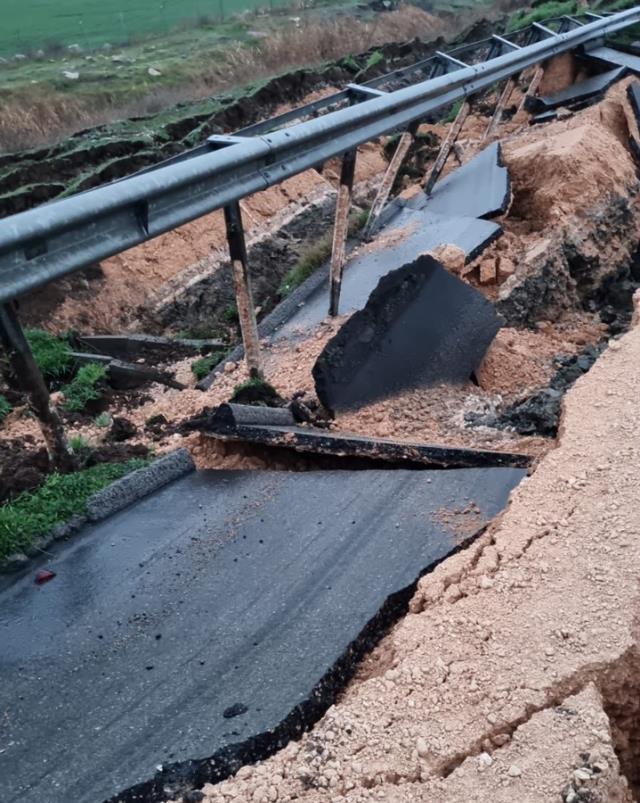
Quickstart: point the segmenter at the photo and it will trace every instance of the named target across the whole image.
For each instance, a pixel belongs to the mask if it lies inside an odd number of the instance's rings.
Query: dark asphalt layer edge
[[[299,703],[278,726],[271,730],[221,749],[210,757],[164,765],[152,779],[120,792],[102,803],[160,803],[168,798],[177,799],[190,789],[198,789],[207,783],[218,783],[232,776],[243,766],[267,759],[312,728],[336,701],[340,693],[352,678],[364,656],[374,648],[396,622],[407,613],[409,603],[420,579],[454,554],[466,548],[484,532],[491,522],[489,522],[463,541],[440,560],[434,562],[426,569],[422,569],[410,585],[389,595],[382,604],[378,612],[365,626],[356,639],[349,644],[341,656],[312,689],[306,699]]]
[[[13,574],[27,567],[33,559],[39,558],[54,541],[66,539],[80,531],[86,523],[103,519],[195,469],[195,465],[188,450],[183,447],[163,456],[148,466],[135,470],[115,481],[89,498],[86,505],[87,515],[78,514],[73,516],[66,522],[55,526],[47,533],[34,540],[24,551],[12,554],[0,565],[0,574]]]

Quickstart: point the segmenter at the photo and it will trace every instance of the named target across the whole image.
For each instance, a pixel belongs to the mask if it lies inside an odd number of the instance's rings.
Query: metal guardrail
[[[4,219],[0,223],[0,304],[65,275],[118,253],[222,207],[230,207],[248,195],[267,188],[386,133],[403,128],[456,101],[493,85],[557,54],[596,41],[640,21],[640,7],[603,17],[582,25],[576,18],[562,18],[563,32],[538,24],[509,36],[487,39],[487,62],[469,65],[460,57],[471,48],[465,45],[447,54],[441,52],[414,67],[444,73],[390,93],[377,88],[385,85],[385,75],[363,86],[354,86],[316,105],[311,113],[317,113],[324,102],[330,105],[358,95],[360,102],[276,131],[264,129],[285,124],[305,109],[250,127],[232,137],[211,137],[207,146],[132,177]]]

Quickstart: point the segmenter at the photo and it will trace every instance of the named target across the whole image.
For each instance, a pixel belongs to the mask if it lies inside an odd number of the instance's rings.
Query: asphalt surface
[[[494,142],[470,160],[438,182],[429,197],[422,192],[406,203],[407,207],[415,209],[424,209],[432,213],[454,218],[464,217],[487,218],[504,213],[508,207],[510,196],[510,186],[507,168],[502,165],[501,147],[499,142]]]
[[[585,54],[592,58],[596,58],[607,63],[627,68],[636,74],[640,74],[640,56],[627,53],[608,47],[602,46],[590,50]]]
[[[449,218],[426,211],[403,208],[378,236],[380,244],[373,243],[370,247],[363,248],[346,263],[343,276],[339,309],[340,314],[362,309],[381,278],[390,272],[414,260],[421,254],[433,250],[440,244],[447,243],[457,245],[468,255],[479,253],[503,231],[497,224],[483,220],[461,217]],[[328,316],[328,285],[324,283],[315,290],[274,335],[275,339],[287,338],[312,329]]]
[[[354,409],[409,389],[425,388],[439,384],[462,384],[468,382],[481,363],[488,347],[503,323],[492,304],[478,291],[449,272],[430,256],[423,257],[383,277],[364,307],[353,315],[323,349],[313,368],[316,392],[325,409],[332,411]]]
[[[386,221],[377,237],[377,241],[361,249],[345,263],[339,309],[340,314],[362,309],[382,277],[443,244],[453,244],[462,249],[468,258],[475,257],[503,232],[499,225],[483,219],[506,210],[510,195],[508,172],[500,163],[500,145],[494,143],[464,165],[458,168],[437,184],[430,198],[421,193],[409,201],[393,201],[382,216]],[[274,335],[275,339],[289,338],[312,329],[328,316],[328,282],[314,284],[311,291],[281,325]]]
[[[509,492],[525,474],[521,469],[496,468],[440,471],[280,472],[194,472],[57,547],[55,555],[42,564],[57,574],[46,586],[34,584],[36,566],[1,592],[0,607],[0,785],[2,803],[98,803],[181,762],[215,756],[223,748],[276,728],[296,707],[308,701],[315,686],[337,663],[392,593],[412,585],[420,572],[438,561],[504,506]],[[475,500],[483,514],[456,532],[450,511],[464,508]]]
[[[565,89],[553,94],[530,99],[531,105],[535,105],[539,110],[552,109],[561,106],[574,104],[578,102],[585,102],[592,98],[597,100],[614,83],[624,76],[626,67],[618,67],[614,69],[589,78],[583,81],[576,83]]]

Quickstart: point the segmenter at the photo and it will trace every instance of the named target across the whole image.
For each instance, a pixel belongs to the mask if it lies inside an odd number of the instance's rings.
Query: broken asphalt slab
[[[468,260],[472,259],[480,253],[503,232],[501,227],[495,223],[474,218],[448,218],[423,210],[414,210],[404,208],[379,235],[379,241],[363,247],[346,264],[342,281],[339,312],[343,314],[362,309],[381,277],[444,243],[454,244],[463,250]],[[295,336],[310,331],[328,316],[328,269],[315,284],[315,289],[306,297],[298,295],[295,299],[296,307],[292,310],[288,308],[274,336],[275,340]]]
[[[584,54],[589,58],[598,60],[608,64],[623,67],[637,74],[640,74],[640,56],[624,52],[605,46],[601,46],[589,50]]]
[[[289,411],[285,409],[250,408],[240,409],[242,405],[222,404],[210,419],[203,431],[222,440],[283,448],[305,454],[360,458],[390,462],[396,465],[403,464],[408,467],[420,465],[443,468],[463,468],[490,466],[528,467],[532,461],[529,455],[452,447],[441,445],[395,441],[391,439],[373,439],[351,433],[296,425],[293,420],[282,420]],[[276,413],[272,420],[269,413]]]
[[[421,193],[407,202],[406,207],[414,209],[424,209],[429,212],[449,217],[469,217],[486,219],[506,212],[510,202],[511,193],[508,171],[503,163],[500,142],[495,142],[488,146],[473,158],[438,182],[430,196]]]
[[[313,368],[316,392],[323,406],[330,412],[353,409],[409,389],[423,388],[441,384],[462,384],[469,381],[502,323],[493,306],[476,290],[450,273],[431,256],[422,256],[414,262],[388,274],[382,278],[363,309],[355,313],[326,345]]]
[[[0,603],[0,707],[5,718],[0,737],[0,773],[4,803],[99,803],[104,800],[147,801],[167,799],[186,781],[199,784],[227,776],[242,764],[270,754],[321,715],[348,678],[358,658],[405,609],[416,578],[482,529],[506,504],[510,490],[526,475],[523,469],[496,468],[438,471],[282,472],[196,471],[58,547],[42,565],[57,576],[41,587],[34,583],[35,569],[4,589]]]
[[[408,201],[397,199],[390,203],[381,217],[378,241],[354,254],[345,264],[340,297],[340,314],[362,309],[379,279],[388,272],[443,244],[452,244],[462,249],[468,261],[475,258],[502,233],[501,226],[483,219],[505,212],[510,202],[510,183],[507,169],[502,164],[500,144],[496,142],[489,146],[463,166],[456,169],[436,185],[430,198],[422,193]],[[274,338],[279,339],[312,329],[328,315],[328,267],[320,280],[315,276],[295,294],[295,299],[271,316],[269,327],[279,327]],[[262,327],[261,335],[271,334]]]
[[[594,102],[602,98],[606,90],[626,74],[626,68],[620,67],[589,78],[574,84],[569,87],[558,92],[545,96],[527,96],[525,103],[525,108],[532,113],[539,113],[562,106],[572,107],[577,104],[585,104],[589,102]]]

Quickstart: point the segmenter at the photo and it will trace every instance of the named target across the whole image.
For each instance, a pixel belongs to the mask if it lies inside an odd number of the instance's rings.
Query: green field
[[[23,0],[2,0],[3,19],[0,28],[0,55],[5,56],[64,45],[77,44],[86,49],[100,48],[106,44],[117,45],[134,41],[149,34],[164,34],[184,25],[193,25],[203,21],[217,21],[228,18],[235,13],[258,8],[290,5],[290,0],[127,0]]]

